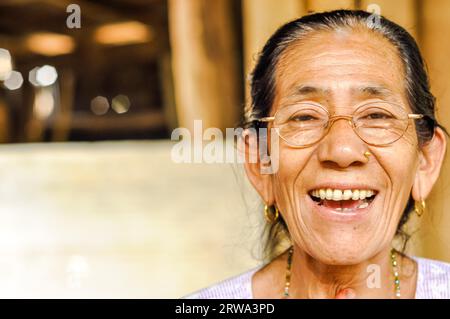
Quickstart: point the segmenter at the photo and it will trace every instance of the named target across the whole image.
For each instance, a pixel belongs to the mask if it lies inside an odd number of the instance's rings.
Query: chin
[[[318,245],[313,244],[306,248],[306,251],[314,258],[325,264],[332,265],[338,265],[342,266],[349,265],[354,265],[363,262],[373,256],[376,252],[365,239],[358,240],[356,237],[348,238],[343,238],[334,238],[334,240],[326,239],[327,241],[316,244]]]

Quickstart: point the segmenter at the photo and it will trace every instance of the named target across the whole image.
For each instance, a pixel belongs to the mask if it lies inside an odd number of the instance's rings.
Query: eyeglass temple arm
[[[276,118],[274,117],[262,117],[264,118],[258,119],[258,121],[263,122],[270,122],[274,120]]]

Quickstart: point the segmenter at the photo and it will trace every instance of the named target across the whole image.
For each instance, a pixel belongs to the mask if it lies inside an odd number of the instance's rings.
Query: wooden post
[[[169,28],[172,51],[172,66],[174,77],[174,91],[179,125],[192,129],[194,120],[199,119],[203,120],[203,128],[210,127],[216,127],[221,128],[232,127],[237,123],[242,105],[240,104],[242,81],[239,72],[239,62],[240,56],[237,49],[236,33],[233,28],[231,1],[225,0],[188,0],[169,0],[168,4],[169,14]]]
[[[276,29],[288,21],[298,18],[306,13],[304,6],[304,2],[300,0],[285,0],[281,1],[265,0],[242,0],[244,44],[244,70],[246,79],[253,68],[258,55],[264,44]],[[246,81],[246,96],[248,97],[248,81]]]

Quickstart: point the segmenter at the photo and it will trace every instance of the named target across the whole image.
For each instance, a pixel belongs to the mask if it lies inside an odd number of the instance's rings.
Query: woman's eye
[[[292,122],[293,121],[302,122],[316,120],[316,118],[310,115],[298,115],[291,117]]]
[[[365,116],[364,117],[364,118],[372,120],[385,119],[391,119],[392,117],[391,115],[384,113],[371,113]]]

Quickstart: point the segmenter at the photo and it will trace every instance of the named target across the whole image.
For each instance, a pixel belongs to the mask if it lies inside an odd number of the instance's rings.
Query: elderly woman
[[[188,296],[192,298],[450,298],[450,264],[406,255],[392,248],[395,235],[402,235],[402,227],[412,212],[422,215],[425,210],[425,201],[439,175],[446,148],[445,130],[438,124],[435,115],[435,100],[431,92],[422,57],[414,40],[403,28],[385,18],[373,19],[367,12],[340,10],[304,16],[281,27],[264,46],[252,75],[251,90],[252,103],[246,118],[246,128],[268,128],[268,140],[279,139],[278,151],[270,154],[272,161],[276,158],[280,166],[271,174],[262,174],[261,162],[246,161],[245,168],[248,178],[265,203],[265,215],[270,225],[268,249],[272,252],[287,240],[290,244],[286,250],[259,267]],[[262,139],[250,134],[245,138],[249,145],[254,138]]]

